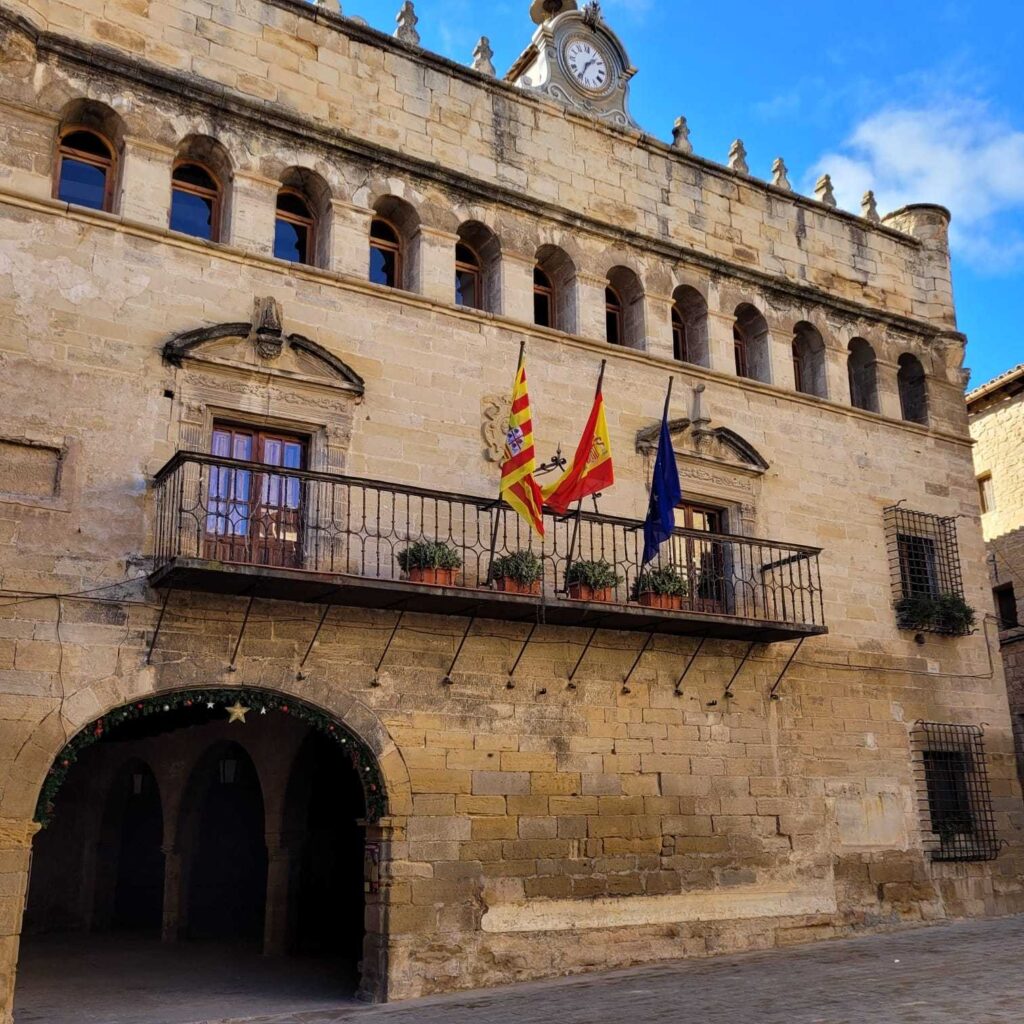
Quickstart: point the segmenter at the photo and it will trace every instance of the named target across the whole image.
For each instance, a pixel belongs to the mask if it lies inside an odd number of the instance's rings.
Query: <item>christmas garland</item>
[[[68,773],[83,751],[123,723],[191,707],[227,710],[230,720],[244,723],[246,714],[265,715],[273,712],[293,717],[335,740],[345,751],[363,786],[367,821],[374,823],[387,813],[387,797],[383,779],[374,757],[356,735],[321,711],[299,700],[271,692],[242,689],[202,689],[177,691],[141,699],[113,710],[84,728],[67,743],[52,765],[42,786],[34,818],[44,828],[51,822],[54,811],[54,800]]]

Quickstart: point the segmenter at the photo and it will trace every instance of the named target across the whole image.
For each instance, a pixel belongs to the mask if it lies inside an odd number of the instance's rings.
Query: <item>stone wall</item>
[[[0,438],[28,467],[0,497],[0,962],[9,1012],[35,802],[44,776],[70,735],[127,701],[188,686],[244,685],[302,697],[357,731],[380,762],[391,804],[379,831],[384,887],[372,910],[389,965],[374,992],[391,998],[676,956],[769,946],[911,921],[1021,909],[1021,807],[1002,672],[989,633],[917,642],[895,624],[882,509],[899,501],[928,513],[956,517],[967,600],[985,609],[990,601],[949,289],[942,211],[909,209],[879,228],[630,135],[612,132],[323,12],[276,0],[230,8],[17,6],[37,28],[4,23],[5,144],[0,153]],[[332,611],[299,679],[298,666],[319,619],[319,606],[256,601],[231,672],[246,601],[182,591],[172,594],[150,659],[162,597],[145,584],[156,546],[154,474],[179,448],[204,449],[214,416],[293,426],[311,437],[317,468],[472,495],[494,495],[499,474],[481,430],[483,412],[509,389],[520,341],[525,340],[540,456],[576,445],[601,361],[617,478],[601,511],[642,518],[651,463],[636,434],[658,424],[668,373],[677,377],[673,417],[690,417],[697,384],[709,419],[755,449],[768,468],[698,457],[685,432],[676,438],[685,495],[727,508],[730,530],[819,547],[828,636],[806,642],[770,698],[793,644],[753,647],[741,642],[707,641],[677,694],[674,686],[697,640],[656,635],[627,688],[622,686],[644,637],[602,629],[569,689],[566,677],[588,638],[585,629],[539,627],[510,689],[507,672],[527,633],[523,623],[475,622],[448,687],[441,682],[466,628],[463,618],[408,615],[373,685],[394,612]],[[924,855],[908,736],[915,719],[984,725],[997,827],[1008,847],[991,863],[939,864]],[[51,200],[54,136],[71,103],[85,95],[116,110],[124,133],[117,214],[92,213]],[[206,244],[166,230],[170,170],[181,139],[212,134],[235,160],[227,242]],[[175,366],[160,357],[170,336],[251,318],[255,296],[279,300],[287,329],[309,338],[363,379],[363,393],[300,361],[279,369],[229,337]],[[331,188],[328,253],[321,268],[289,265],[269,256],[276,190],[287,168],[314,169]],[[420,215],[418,290],[404,293],[366,283],[367,225],[375,201],[402,196]],[[490,224],[502,243],[501,308],[486,314],[452,304],[455,230],[470,218]],[[530,324],[535,250],[547,242],[571,252],[579,270],[579,331],[563,334]],[[618,265],[636,267],[645,283],[647,338],[638,350],[609,347],[603,339],[603,275]],[[676,284],[693,283],[709,301],[710,368],[672,363],[668,307]],[[770,320],[774,385],[736,379],[730,364],[732,314],[741,301],[756,301]],[[826,338],[829,400],[795,393],[789,339],[800,320],[811,320]],[[881,415],[850,408],[844,354],[852,336],[868,337],[880,358]],[[928,372],[930,427],[900,423],[894,364],[904,348],[918,353]]]

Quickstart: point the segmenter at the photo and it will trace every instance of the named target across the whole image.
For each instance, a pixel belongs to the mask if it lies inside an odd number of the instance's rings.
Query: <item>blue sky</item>
[[[716,3],[604,0],[604,17],[621,37],[638,72],[631,87],[631,111],[644,130],[668,141],[675,117],[687,116],[696,153],[724,163],[733,138],[744,139],[752,173],[768,178],[773,158],[784,156],[795,188],[810,195],[818,173],[831,172],[840,206],[857,211],[863,190],[874,187],[883,213],[907,202],[941,202],[953,211],[954,280],[960,327],[969,337],[967,362],[976,386],[1024,358],[1020,308],[1024,287],[1024,8],[1011,0],[862,0],[858,3],[770,4],[746,0]],[[424,47],[468,63],[478,36],[489,35],[501,75],[532,36],[528,1],[418,0],[416,7]],[[391,32],[400,0],[343,0],[345,14],[363,17],[376,28]]]

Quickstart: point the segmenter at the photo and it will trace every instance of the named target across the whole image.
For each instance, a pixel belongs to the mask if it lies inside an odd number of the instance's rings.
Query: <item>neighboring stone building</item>
[[[669,146],[634,128],[625,93],[634,69],[596,9],[536,2],[537,35],[506,81],[490,76],[483,42],[472,69],[420,50],[409,3],[396,38],[297,0],[0,0],[0,721],[1,1016],[9,1020],[18,954],[44,931],[143,926],[170,943],[231,930],[275,952],[327,945],[360,950],[359,989],[378,1000],[654,960],[785,944],[936,918],[1022,910],[1021,800],[996,639],[921,612],[949,596],[989,608],[943,208],[913,205],[879,219],[837,211],[824,178],[815,200],[792,193],[779,160],[773,185],[750,175],[739,142],[727,166],[691,154],[683,120]],[[495,503],[509,389],[523,341],[541,458],[576,448],[601,364],[617,482],[578,518],[547,518],[543,543]],[[648,482],[668,375],[676,375],[670,422],[686,503],[661,559],[681,595],[661,609],[634,599]],[[489,587],[492,536],[497,554],[543,555],[540,594]],[[607,558],[621,578],[605,603],[564,593],[567,564]],[[412,542],[430,543],[428,580],[413,580]]]
[[[967,402],[971,435],[975,442],[974,461],[982,510],[982,528],[988,552],[988,565],[1017,749],[1019,772],[1024,779],[1024,364],[1020,364],[968,393]]]

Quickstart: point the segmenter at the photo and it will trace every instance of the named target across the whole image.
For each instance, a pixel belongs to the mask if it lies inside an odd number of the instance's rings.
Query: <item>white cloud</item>
[[[840,207],[857,211],[863,191],[874,188],[882,212],[913,202],[934,202],[947,206],[953,214],[951,240],[954,250],[981,269],[991,271],[1015,270],[1024,263],[1024,134],[993,115],[983,101],[962,100],[940,104],[887,108],[861,121],[838,151],[826,154],[814,166],[812,174],[831,173]]]

